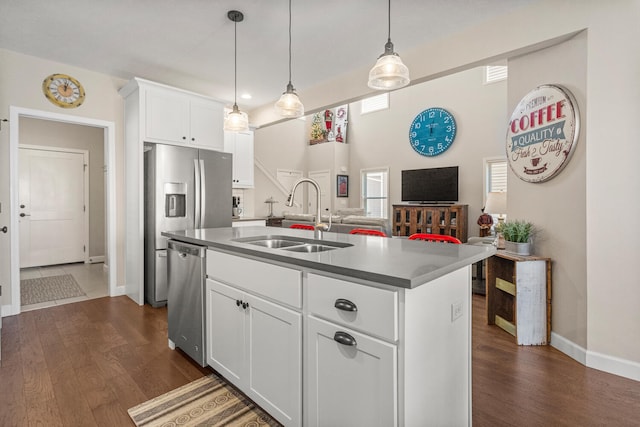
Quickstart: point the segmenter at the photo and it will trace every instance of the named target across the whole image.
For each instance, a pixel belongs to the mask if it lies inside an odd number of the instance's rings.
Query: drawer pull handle
[[[357,306],[352,302],[348,300],[344,299],[337,299],[335,302],[334,307],[340,310],[354,312],[358,311],[357,310]]]
[[[352,336],[345,332],[337,331],[334,335],[334,340],[339,343],[343,345],[350,346],[355,346],[357,345],[356,340]]]

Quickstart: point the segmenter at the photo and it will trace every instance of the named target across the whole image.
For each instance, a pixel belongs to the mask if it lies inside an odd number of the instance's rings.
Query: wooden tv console
[[[467,242],[468,228],[468,205],[441,205],[419,204],[395,204],[393,207],[393,215],[392,219],[394,236],[408,236],[415,233],[424,233],[450,235],[457,238],[463,242]]]

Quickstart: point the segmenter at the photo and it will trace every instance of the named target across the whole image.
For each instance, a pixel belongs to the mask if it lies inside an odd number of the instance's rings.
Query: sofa
[[[364,209],[358,208],[347,208],[338,210],[331,215],[331,228],[328,232],[347,233],[356,228],[363,228],[381,231],[390,237],[392,233],[391,223],[389,219],[364,216]],[[315,214],[307,214],[284,211],[283,216],[282,227],[288,228],[293,224],[304,224],[315,225]],[[329,215],[321,215],[321,221],[327,224],[329,223]]]

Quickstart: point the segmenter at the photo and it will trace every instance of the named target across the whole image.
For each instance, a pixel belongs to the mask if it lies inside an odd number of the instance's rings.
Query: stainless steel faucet
[[[286,204],[289,208],[293,206],[294,195],[297,187],[300,183],[306,182],[310,184],[315,188],[316,192],[317,199],[316,206],[317,210],[315,219],[314,238],[317,240],[321,240],[323,236],[323,231],[329,231],[331,224],[331,214],[329,211],[329,224],[321,223],[321,192],[319,184],[315,180],[308,178],[302,178],[295,182],[289,195]]]

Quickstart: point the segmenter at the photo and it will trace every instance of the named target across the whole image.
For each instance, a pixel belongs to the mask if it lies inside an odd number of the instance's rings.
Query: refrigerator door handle
[[[202,222],[197,228],[201,228],[205,220],[206,216],[206,183],[205,168],[204,159],[199,159],[200,167],[200,181],[201,181],[199,194],[200,198],[201,210],[201,214],[200,212]]]
[[[194,215],[195,215],[194,222],[194,228],[200,228],[201,220],[201,208],[200,204],[201,184],[201,173],[200,164],[198,159],[194,159],[195,186],[194,191],[195,210]]]

